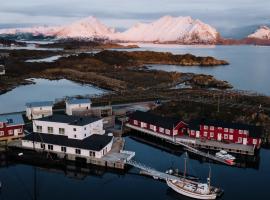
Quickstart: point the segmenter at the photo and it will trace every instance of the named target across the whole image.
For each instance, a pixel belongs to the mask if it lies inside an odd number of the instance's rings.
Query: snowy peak
[[[109,28],[103,24],[97,19],[91,16],[77,21],[61,28],[56,34],[57,37],[62,38],[84,38],[103,37],[108,37],[109,35],[114,33],[114,29]]]
[[[120,33],[114,35],[114,39],[126,41],[149,42],[175,42],[192,44],[193,43],[214,43],[217,41],[219,34],[216,29],[204,23],[199,20],[195,20],[190,17],[180,17],[164,16],[156,21],[149,23],[141,23],[137,24],[124,32]]]
[[[260,28],[256,30],[253,34],[249,35],[248,38],[253,38],[257,39],[270,40],[270,28],[266,26],[261,26]]]

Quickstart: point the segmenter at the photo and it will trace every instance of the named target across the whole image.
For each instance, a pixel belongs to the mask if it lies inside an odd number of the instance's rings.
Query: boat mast
[[[211,179],[211,166],[209,164],[209,176],[207,182],[208,180],[208,186],[210,191]]]
[[[185,164],[184,167],[184,172],[183,176],[185,180],[186,176],[187,164],[187,151],[186,153],[186,157],[184,159],[185,162],[183,163]]]

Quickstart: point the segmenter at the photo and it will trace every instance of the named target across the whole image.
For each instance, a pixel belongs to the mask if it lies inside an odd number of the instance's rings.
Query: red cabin
[[[6,141],[19,138],[23,136],[24,135],[23,133],[24,121],[21,114],[11,114],[7,115],[0,115],[0,141]]]
[[[262,128],[257,126],[253,126],[244,124],[234,123],[229,123],[221,121],[209,120],[194,120],[190,122],[189,126],[188,133],[190,137],[203,139],[221,141],[230,143],[234,143],[246,145],[254,145],[259,148],[261,143]]]
[[[136,111],[129,116],[129,124],[144,129],[154,132],[158,134],[161,134],[169,136],[180,136],[186,133],[187,131],[187,124],[185,123],[181,120],[174,118],[163,117],[146,112]]]

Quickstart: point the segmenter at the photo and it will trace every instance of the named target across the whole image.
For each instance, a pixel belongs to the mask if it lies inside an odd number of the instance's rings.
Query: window
[[[164,133],[164,128],[160,127],[159,128],[159,132]]]
[[[238,143],[242,143],[242,137],[238,137]]]
[[[65,129],[63,128],[59,128],[59,134],[65,134]]]
[[[253,144],[256,145],[257,143],[257,139],[253,139]]]
[[[66,147],[61,147],[61,151],[64,152],[66,152]]]
[[[45,144],[40,144],[41,149],[45,149]]]
[[[204,128],[206,131],[208,128],[208,126],[205,125]]]
[[[86,134],[84,134],[84,137],[86,137]]]
[[[37,128],[37,132],[43,133],[42,132],[42,126],[37,125],[36,128]]]
[[[13,135],[14,133],[14,131],[12,130],[8,130],[8,135]]]
[[[224,139],[228,139],[228,134],[224,134]]]
[[[19,133],[22,133],[22,129],[17,129],[18,134]]]
[[[221,128],[223,127],[218,127],[219,130],[223,129]]]
[[[75,153],[77,154],[81,154],[81,150],[79,149],[75,149]]]
[[[233,140],[233,135],[229,135],[229,140]]]
[[[0,136],[4,136],[4,131],[0,131]]]
[[[204,137],[207,137],[208,134],[205,130],[204,135]]]
[[[53,127],[48,127],[48,133],[53,133]]]
[[[234,129],[229,129],[230,134],[231,133],[234,133]]]
[[[86,130],[86,127],[84,127],[84,130]]]
[[[150,129],[156,131],[156,126],[152,125],[150,125]]]
[[[76,128],[73,128],[73,131],[76,131]]]
[[[40,110],[42,110],[42,107],[40,107]]]
[[[138,121],[136,120],[135,120],[132,122],[136,125],[138,125]]]
[[[210,126],[210,130],[214,130],[214,126]]]
[[[0,122],[0,128],[3,128],[4,127],[4,123]]]
[[[89,153],[90,157],[95,157],[95,152],[91,151]]]
[[[245,130],[244,129],[244,134],[247,135],[248,135],[249,131]]]
[[[214,132],[210,132],[210,137],[213,138],[214,136]]]
[[[48,145],[48,150],[53,150],[53,145]]]
[[[224,132],[228,132],[228,128],[224,128]]]
[[[170,135],[170,131],[171,130],[167,129],[165,131],[166,134]]]
[[[195,135],[195,131],[193,130],[192,129],[190,133],[193,137]]]
[[[77,138],[76,134],[75,136],[74,134],[74,138]]]
[[[239,134],[243,134],[243,130],[239,130]]]

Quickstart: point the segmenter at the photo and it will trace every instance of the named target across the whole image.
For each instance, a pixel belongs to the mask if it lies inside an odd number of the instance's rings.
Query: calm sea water
[[[26,85],[20,86],[4,94],[0,95],[0,113],[4,113],[25,110],[25,103],[29,102],[38,101],[53,101],[57,98],[61,98],[66,96],[85,95],[99,95],[104,93],[105,91],[96,87],[89,85],[83,85],[64,79],[51,81],[46,79],[33,79],[36,84]]]
[[[219,59],[223,59],[229,62],[231,64],[227,66],[209,67],[187,67],[168,65],[155,65],[150,68],[155,69],[167,71],[189,72],[205,74],[209,74],[214,76],[219,79],[228,81],[237,89],[245,90],[249,90],[260,93],[270,95],[270,81],[269,77],[270,71],[270,47],[264,46],[195,46],[167,45],[140,44],[138,45],[142,47],[138,49],[132,49],[128,51],[147,50],[165,52],[171,52],[175,54],[181,54],[190,53],[199,56],[212,56]]]
[[[116,173],[106,172],[100,176],[89,174],[81,177],[79,171],[76,177],[71,176],[63,171],[47,170],[35,167],[31,165],[14,164],[9,166],[3,165],[0,168],[0,180],[2,184],[0,195],[0,200],[32,200],[36,196],[38,200],[57,199],[75,200],[80,199],[125,199],[136,200],[140,199],[171,200],[183,200],[187,198],[177,194],[167,187],[165,183],[147,177],[139,176],[137,169],[132,169],[127,173],[121,175]],[[144,46],[143,49],[147,50],[170,51],[174,53],[192,53],[198,55],[209,55],[228,60],[232,65],[217,68],[179,67],[174,68],[192,72],[213,74],[218,78],[230,81],[236,87],[242,89],[253,90],[267,94],[270,94],[268,77],[269,71],[269,47],[235,46],[202,47],[196,48],[192,47],[166,46]],[[219,186],[225,190],[225,194],[221,199],[230,200],[240,200],[269,199],[269,194],[268,190],[270,177],[270,150],[265,149],[261,149],[259,162],[254,164],[257,167],[248,167],[242,168],[232,167],[216,164],[211,164],[212,174],[212,185]],[[105,91],[86,85],[80,85],[66,80],[52,81],[37,79],[37,84],[33,85],[21,86],[7,93],[0,96],[0,108],[1,112],[6,112],[20,110],[24,110],[24,104],[29,101],[41,100],[51,100],[68,95],[91,94],[100,94]],[[163,171],[173,166],[183,170],[183,154],[176,155],[134,140],[127,136],[125,149],[136,151],[136,160]],[[197,160],[192,157],[189,160],[189,172],[205,180],[208,174],[209,164]]]
[[[132,169],[126,173],[121,175],[116,173],[106,172],[100,176],[92,175],[86,175],[80,176],[80,173],[76,174],[76,178],[66,174],[62,171],[57,171],[53,169],[47,170],[27,165],[18,164],[7,167],[0,167],[0,179],[3,185],[0,196],[0,200],[22,200],[35,199],[32,197],[36,194],[38,200],[57,199],[77,200],[78,199],[125,199],[136,200],[140,199],[173,200],[183,200],[188,198],[179,195],[167,187],[165,183],[154,179],[138,175],[138,170]],[[225,193],[222,199],[231,200],[241,200],[268,199],[268,181],[270,177],[270,159],[269,161],[270,152],[263,149],[261,151],[261,161],[258,169],[230,167],[216,164],[211,164],[212,174],[212,184],[223,188]],[[126,148],[132,150],[136,150],[136,160],[163,171],[173,166],[183,170],[183,162],[184,154],[180,155],[175,155],[133,140],[134,139],[126,138]],[[189,172],[205,180],[208,173],[209,167],[209,163],[202,163],[196,160],[189,159]]]

